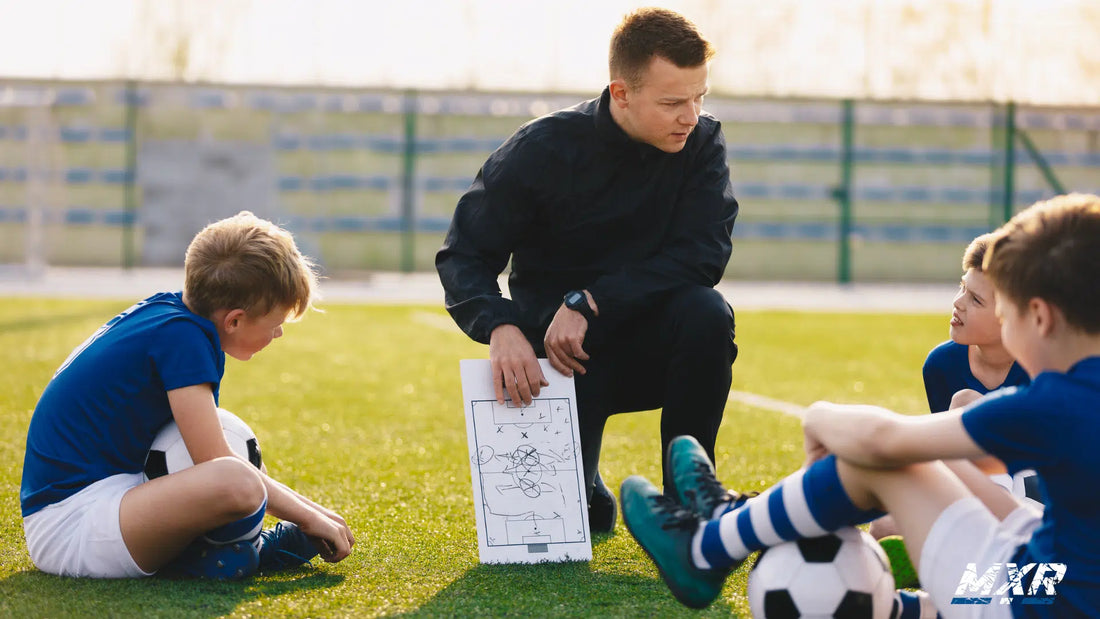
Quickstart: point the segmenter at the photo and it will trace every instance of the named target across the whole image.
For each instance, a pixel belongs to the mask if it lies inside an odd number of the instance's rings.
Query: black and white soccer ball
[[[177,425],[173,420],[158,431],[147,455],[143,470],[145,481],[183,470],[194,465]],[[257,438],[251,428],[242,420],[234,414],[218,407],[217,412],[228,444],[235,453],[245,458],[258,469],[262,467],[262,456]]]
[[[768,549],[761,554],[749,575],[747,592],[752,613],[756,619],[815,618],[887,619],[894,614],[895,593],[894,580],[885,553],[869,534],[855,528],[846,528],[825,536],[783,543]]]

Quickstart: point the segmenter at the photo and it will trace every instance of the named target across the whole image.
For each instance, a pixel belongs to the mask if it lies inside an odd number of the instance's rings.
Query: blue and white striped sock
[[[205,540],[216,545],[225,545],[241,541],[250,541],[255,539],[261,531],[267,505],[266,489],[263,501],[257,510],[248,516],[226,524],[207,532],[204,536]]]
[[[929,595],[923,591],[896,590],[895,595],[898,611],[893,619],[942,619],[942,615],[938,613]]]
[[[763,493],[717,519],[702,524],[693,539],[692,552],[695,565],[702,569],[723,568],[747,557],[753,552],[787,541],[808,537],[820,536],[843,527],[868,522],[882,515],[878,510],[862,510],[854,505],[841,484],[837,471],[835,456],[829,456],[804,469],[800,469]]]

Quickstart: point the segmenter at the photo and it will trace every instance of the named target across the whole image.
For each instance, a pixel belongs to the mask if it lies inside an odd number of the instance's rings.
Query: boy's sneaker
[[[253,575],[257,570],[259,563],[259,554],[254,546],[248,542],[236,542],[224,545],[216,545],[199,538],[184,549],[182,553],[158,571],[159,575],[171,578],[240,579]]]
[[[616,521],[617,509],[615,497],[603,481],[598,471],[595,478],[593,495],[588,507],[589,513],[589,528],[592,533],[613,533]]]
[[[902,589],[919,588],[920,584],[917,572],[910,558],[904,543],[904,539],[900,536],[886,536],[878,541],[888,559],[895,582],[895,588]]]
[[[258,541],[259,571],[265,573],[288,569],[307,564],[320,553],[309,538],[296,524],[283,522],[279,522],[272,528],[260,532]]]
[[[733,568],[704,570],[695,566],[692,559],[692,540],[702,521],[697,515],[681,506],[640,476],[632,476],[623,481],[621,492],[623,517],[628,529],[653,561],[665,583],[680,602],[692,608],[705,608],[719,596],[727,576]]]
[[[704,520],[714,519],[719,508],[724,510],[729,506],[738,507],[756,494],[742,494],[725,489],[716,478],[714,469],[706,452],[694,437],[683,435],[675,438],[670,442],[666,458],[667,476],[671,488],[667,489],[667,493]]]

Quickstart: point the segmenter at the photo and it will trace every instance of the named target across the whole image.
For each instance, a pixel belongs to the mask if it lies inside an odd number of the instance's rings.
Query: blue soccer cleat
[[[278,522],[273,528],[262,531],[259,536],[257,543],[259,550],[259,571],[263,573],[285,570],[309,564],[311,560],[320,553],[311,540],[295,523]]]
[[[655,564],[662,578],[677,600],[689,607],[699,609],[707,607],[719,596],[727,576],[734,567],[719,569],[699,569],[692,560],[692,540],[701,522],[698,516],[668,497],[642,477],[632,476],[624,480],[621,489],[623,519],[628,529]]]
[[[259,565],[259,552],[250,542],[238,542],[222,545],[215,545],[200,538],[191,543],[174,559],[158,571],[159,575],[171,578],[200,578],[226,580],[242,579],[255,574]]]

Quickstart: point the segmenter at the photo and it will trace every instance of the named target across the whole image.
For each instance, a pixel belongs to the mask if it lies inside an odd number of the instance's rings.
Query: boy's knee
[[[266,489],[259,471],[249,463],[235,457],[222,457],[210,462],[216,466],[216,481],[213,486],[218,494],[218,503],[228,511],[244,515],[251,514],[263,504],[267,497]]]
[[[950,409],[962,408],[981,398],[982,394],[972,389],[963,389],[953,394],[949,405]]]

